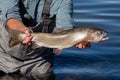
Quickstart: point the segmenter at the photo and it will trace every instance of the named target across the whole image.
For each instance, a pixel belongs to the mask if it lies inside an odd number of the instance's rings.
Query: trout
[[[108,37],[104,37],[106,36],[108,32],[102,29],[100,29],[92,27],[77,27],[72,29],[66,30],[65,30],[55,33],[44,33],[38,32],[40,33],[34,33],[34,32],[30,34],[33,36],[32,41],[33,42],[32,47],[33,49],[42,47],[51,48],[57,48],[57,51],[61,51],[62,49],[71,47],[77,44],[78,43],[85,41],[88,42],[98,42],[105,41],[109,39]],[[21,42],[26,39],[26,34],[24,33],[18,32],[20,31],[10,30],[11,38],[11,42],[10,40],[9,46],[11,47]]]

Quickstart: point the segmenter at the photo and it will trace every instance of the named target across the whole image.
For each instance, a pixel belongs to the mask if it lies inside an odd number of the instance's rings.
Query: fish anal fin
[[[63,50],[58,48],[55,50],[56,55],[60,55],[61,51]]]

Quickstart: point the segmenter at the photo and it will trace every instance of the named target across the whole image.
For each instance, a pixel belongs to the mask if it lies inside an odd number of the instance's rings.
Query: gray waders
[[[52,71],[53,65],[54,54],[53,54],[51,49],[42,48],[34,49],[34,50],[29,47],[31,46],[26,46],[22,44],[21,43],[11,48],[8,47],[8,46],[10,39],[10,35],[6,28],[1,25],[1,18],[0,21],[0,70],[6,73],[11,73],[19,71],[21,73],[27,75],[36,75],[34,74],[41,76],[48,76],[50,75]],[[44,13],[43,14],[43,19],[44,19],[42,23],[43,27],[42,25],[42,29],[40,25],[42,24],[38,24],[37,27],[32,28],[34,32],[35,31],[39,29],[38,27],[40,27],[41,28],[43,32],[48,32],[48,28],[50,23],[47,22],[50,21],[48,17],[50,17],[45,15],[48,15],[49,9],[46,11],[46,10],[45,6],[47,6],[47,8],[49,8],[50,2],[49,4],[49,0],[45,0],[45,4],[44,6],[43,13],[45,10],[47,13],[48,14]]]

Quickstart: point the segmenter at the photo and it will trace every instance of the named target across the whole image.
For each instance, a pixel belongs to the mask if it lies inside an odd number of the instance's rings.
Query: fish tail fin
[[[21,41],[19,38],[19,34],[22,33],[16,30],[10,30],[9,33],[10,31],[11,38],[9,42],[9,47],[12,47],[20,43]]]

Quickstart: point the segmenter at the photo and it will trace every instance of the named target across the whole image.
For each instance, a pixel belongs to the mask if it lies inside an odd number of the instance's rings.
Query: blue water
[[[101,28],[106,30],[109,32],[108,37],[111,39],[107,41],[99,43],[92,43],[91,46],[92,44],[91,48],[82,49],[78,49],[74,47],[67,49],[65,49],[63,50],[61,55],[57,56],[56,56],[55,60],[54,71],[56,75],[56,80],[120,80],[120,0],[73,0],[73,15],[74,21],[76,26],[91,26]]]

